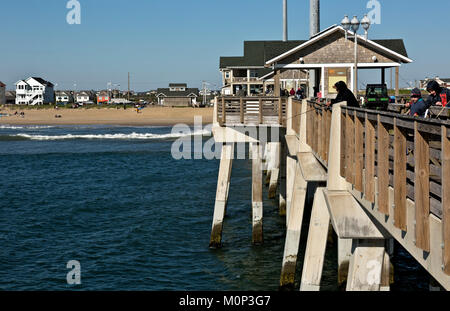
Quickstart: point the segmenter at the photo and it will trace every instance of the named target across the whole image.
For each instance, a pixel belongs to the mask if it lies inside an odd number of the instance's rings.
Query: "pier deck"
[[[443,288],[450,290],[450,188],[443,186],[450,183],[450,122],[436,119],[419,119],[391,112],[384,112],[348,107],[343,102],[330,108],[321,103],[306,100],[298,101],[291,98],[223,98],[217,98],[215,110],[215,133],[239,126],[261,128],[279,128],[278,138],[273,135],[262,140],[256,135],[243,134],[245,138],[222,134],[219,141],[228,144],[251,142],[254,146],[279,141],[279,179],[280,202],[287,197],[285,249],[279,286],[293,286],[302,224],[308,185],[313,184],[315,189],[300,290],[319,290],[329,225],[331,224],[338,237],[339,282],[347,281],[347,290],[388,290],[391,271],[392,241],[396,240],[418,261]],[[259,211],[257,219],[258,244],[262,244],[262,215]],[[258,170],[262,148],[252,147],[257,154],[254,161],[253,170]],[[263,176],[253,173],[253,184],[260,185],[256,179]],[[262,203],[254,204],[258,211],[262,210]],[[254,196],[260,192],[259,185],[254,192]]]

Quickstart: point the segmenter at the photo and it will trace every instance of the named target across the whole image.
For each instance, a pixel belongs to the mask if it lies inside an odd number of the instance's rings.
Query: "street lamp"
[[[358,75],[357,77],[358,64],[357,43],[358,37],[357,32],[361,25],[365,31],[365,38],[367,41],[368,35],[368,31],[371,25],[371,21],[366,14],[360,22],[357,17],[358,16],[354,16],[350,22],[347,14],[341,22],[341,25],[345,31],[345,35],[346,39],[353,37],[348,35],[348,32],[351,28],[353,32],[354,44],[354,65],[353,86],[353,90],[357,96],[358,88]]]

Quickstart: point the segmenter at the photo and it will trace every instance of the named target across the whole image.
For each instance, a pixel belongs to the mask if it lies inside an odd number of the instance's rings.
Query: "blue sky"
[[[282,40],[282,0],[81,0],[81,25],[69,25],[66,21],[68,0],[35,0],[13,1],[1,0],[0,21],[2,41],[0,56],[0,78],[11,90],[15,81],[31,76],[38,76],[58,84],[57,89],[72,89],[76,83],[78,89],[105,89],[108,82],[120,85],[121,89],[127,89],[127,73],[131,72],[132,89],[142,91],[166,86],[171,82],[187,82],[190,87],[200,87],[203,80],[211,83],[213,88],[220,88],[221,80],[218,69],[220,56],[242,56],[244,40]],[[369,35],[371,39],[403,38],[409,55],[415,62],[401,68],[401,85],[430,76],[450,77],[450,38],[450,0],[427,1],[411,0],[378,0],[381,4],[381,24],[372,26]],[[361,16],[371,10],[366,8],[367,0],[321,0],[321,29],[339,23],[345,14]],[[309,38],[309,0],[288,0],[289,40],[305,39]],[[379,81],[379,74],[374,71],[361,72],[361,82]]]

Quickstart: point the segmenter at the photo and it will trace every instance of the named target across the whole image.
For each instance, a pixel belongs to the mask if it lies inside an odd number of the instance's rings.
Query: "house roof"
[[[31,77],[35,80],[44,85],[46,85],[51,87],[55,86],[52,83],[41,78],[37,77]]]
[[[6,87],[6,85],[0,81],[0,87]]]
[[[441,79],[442,81],[446,83],[450,83],[450,78],[444,78],[446,79]]]
[[[157,97],[161,96],[172,97],[188,97],[192,94],[196,96],[198,96],[199,92],[199,89],[197,88],[188,88],[184,91],[170,91],[170,89],[168,88],[158,88],[157,91]]]
[[[187,88],[187,84],[185,83],[170,83],[169,86],[169,88],[174,87],[182,87]]]
[[[220,69],[229,68],[236,68],[243,67],[241,68],[258,67],[264,67],[266,61],[283,53],[305,42],[305,40],[295,40],[291,41],[244,41],[244,56],[236,57],[237,56],[229,57],[220,57]]]
[[[386,53],[399,58],[403,62],[411,64],[412,60],[408,58],[407,52],[404,43],[402,39],[394,39],[372,40],[366,40],[363,36],[358,35],[358,39],[362,42]],[[293,54],[306,47],[338,31],[343,33],[347,32],[348,34],[353,35],[353,33],[344,29],[344,28],[340,26],[334,25],[317,34],[310,39],[291,49],[270,59],[270,60],[266,62],[266,65],[270,65],[281,60],[282,59]]]

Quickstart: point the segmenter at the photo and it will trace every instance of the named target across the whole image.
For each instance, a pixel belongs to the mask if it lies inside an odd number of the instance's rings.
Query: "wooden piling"
[[[273,159],[273,165],[271,169],[271,172],[269,184],[269,188],[268,195],[269,199],[273,199],[276,195],[279,178],[280,167],[280,163],[281,143],[279,142],[273,142],[269,144],[273,145],[272,146],[271,151]]]
[[[252,244],[263,244],[263,213],[262,190],[262,173],[261,152],[262,154],[261,145],[251,144],[252,152],[252,218]]]
[[[304,179],[299,165],[297,165],[296,169],[293,194],[292,198],[290,216],[288,220],[288,225],[286,235],[284,251],[282,268],[280,280],[280,287],[292,287],[294,284],[295,272],[300,239],[306,197],[307,183]]]
[[[312,210],[307,243],[301,281],[300,291],[319,291],[323,268],[329,229],[330,227],[330,215],[327,208],[323,192],[323,188],[317,188],[315,195]]]
[[[222,246],[222,235],[223,221],[227,202],[229,193],[229,187],[231,175],[232,167],[232,163],[234,155],[234,143],[228,144],[223,144],[222,149],[219,172],[217,185],[216,198],[214,210],[212,229],[211,234],[209,247],[213,248],[217,248]]]

